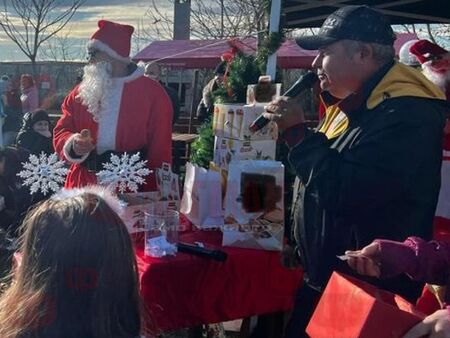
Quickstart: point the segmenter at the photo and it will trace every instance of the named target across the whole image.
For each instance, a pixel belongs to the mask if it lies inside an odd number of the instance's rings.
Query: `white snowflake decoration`
[[[100,184],[105,185],[110,185],[120,191],[120,193],[124,193],[127,189],[133,192],[137,192],[138,186],[145,183],[144,177],[150,174],[151,171],[145,167],[147,161],[140,161],[140,157],[138,153],[131,156],[131,158],[126,152],[120,157],[112,153],[110,162],[102,164],[104,169],[100,171],[96,174]]]
[[[32,154],[29,157],[29,162],[22,163],[24,170],[20,171],[17,175],[23,179],[22,186],[30,186],[30,193],[33,194],[40,190],[45,196],[50,191],[56,192],[60,190],[61,185],[64,183],[68,170],[65,166],[64,161],[59,160],[57,154],[53,153],[48,156],[43,152],[38,156]]]

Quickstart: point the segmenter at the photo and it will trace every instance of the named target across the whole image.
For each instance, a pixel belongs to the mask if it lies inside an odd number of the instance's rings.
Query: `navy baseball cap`
[[[328,16],[322,25],[317,35],[300,37],[296,39],[297,44],[302,48],[308,50],[316,50],[331,44],[339,40],[347,39],[371,43],[376,43],[386,45],[393,45],[396,37],[386,16],[379,12],[367,6],[346,6],[339,9]]]

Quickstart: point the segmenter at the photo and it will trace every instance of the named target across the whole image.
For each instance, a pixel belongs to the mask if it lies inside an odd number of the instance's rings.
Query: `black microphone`
[[[222,262],[226,261],[227,257],[228,256],[226,252],[219,250],[213,250],[204,248],[194,245],[186,243],[177,243],[177,247],[179,252],[183,252],[186,253],[200,256],[212,259],[218,261]]]
[[[313,72],[308,72],[297,80],[283,95],[289,97],[295,97],[299,95],[304,90],[312,88],[318,80],[317,74]],[[250,131],[255,132],[259,131],[271,121],[262,114],[258,118],[253,121],[249,127]]]

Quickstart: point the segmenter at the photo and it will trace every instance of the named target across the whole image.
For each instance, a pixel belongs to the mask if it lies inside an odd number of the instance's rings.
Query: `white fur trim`
[[[63,188],[58,192],[51,196],[51,199],[61,201],[69,199],[83,195],[84,193],[88,193],[93,194],[99,197],[105,201],[111,209],[113,209],[119,216],[123,211],[123,206],[120,201],[109,188],[97,185],[90,185],[80,188],[73,188],[69,189]]]
[[[70,152],[72,148],[73,144],[73,142],[76,136],[80,136],[82,134],[76,133],[74,134],[68,138],[64,145],[63,150],[64,155],[66,159],[72,163],[74,163],[78,164],[83,162],[89,155],[89,153],[82,156],[83,157],[77,158],[79,157],[75,158],[70,156]]]
[[[88,43],[87,47],[90,48],[94,48],[103,52],[107,54],[111,57],[117,60],[126,63],[130,63],[132,58],[128,57],[124,57],[120,55],[108,45],[101,41],[96,39],[91,39]]]
[[[98,126],[97,142],[96,146],[98,155],[110,150],[116,150],[116,138],[121,102],[124,85],[124,82],[120,81],[113,77],[111,87],[106,94],[104,102],[101,103],[101,108],[99,113]]]

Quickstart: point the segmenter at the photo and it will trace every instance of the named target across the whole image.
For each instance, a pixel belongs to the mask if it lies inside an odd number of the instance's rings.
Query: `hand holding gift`
[[[345,254],[347,257],[347,264],[355,270],[360,274],[375,277],[380,277],[380,249],[378,243],[374,242],[360,250],[356,251],[346,251]]]

